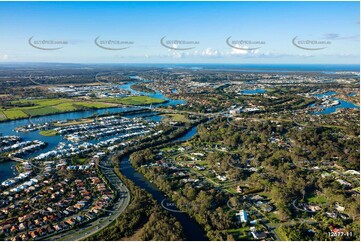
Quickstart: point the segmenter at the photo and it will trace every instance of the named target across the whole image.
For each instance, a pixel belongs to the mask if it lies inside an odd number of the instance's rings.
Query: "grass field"
[[[269,222],[275,223],[279,223],[281,219],[280,218],[276,213],[274,210],[273,212],[267,213],[267,218],[271,221]]]
[[[157,98],[154,98],[146,96],[130,96],[132,97],[116,98],[110,98],[98,99],[97,101],[103,102],[107,102],[120,104],[129,105],[145,105],[161,103],[165,102],[165,100]]]
[[[54,130],[42,130],[44,131],[40,131],[39,134],[45,136],[55,136],[56,135],[56,131]]]
[[[284,232],[281,227],[277,227],[279,228],[276,228],[274,232],[277,234],[281,241],[289,241],[288,237],[287,236]]]
[[[95,109],[104,108],[115,107],[116,104],[97,102],[89,101],[90,102],[82,101],[77,101],[70,99],[39,99],[35,100],[28,100],[12,101],[12,107],[0,108],[0,121],[18,119],[23,118],[47,115],[74,111],[81,110]]]
[[[65,123],[54,123],[54,126],[61,127],[65,126],[74,125],[89,123],[94,121],[94,119],[90,119],[92,118],[88,119],[84,119],[76,120],[69,121]]]
[[[324,196],[310,196],[312,197],[307,197],[306,200],[307,203],[322,204],[328,203],[327,202],[327,198]]]
[[[106,103],[98,102],[76,102],[75,105],[78,106],[84,107],[87,108],[92,108],[90,109],[97,108],[95,109],[103,108],[112,107],[115,105]]]
[[[190,121],[185,115],[181,114],[163,114],[165,115],[161,115],[165,117],[165,120],[163,121],[167,121],[180,122],[189,123]]]
[[[250,228],[248,226],[246,227],[235,229],[230,229],[226,231],[231,234],[232,234],[235,239],[238,240],[246,240],[250,238],[250,235],[249,237],[248,233],[250,230]]]
[[[23,112],[30,116],[38,116],[50,114],[53,114],[61,112],[62,111],[54,107],[41,107],[43,108],[29,109],[23,111]]]
[[[6,111],[4,110],[3,112],[6,116],[7,118],[12,120],[14,119],[25,118],[29,116],[21,110],[13,109],[15,110],[6,110]]]
[[[80,110],[85,110],[115,107],[119,104],[128,105],[146,105],[160,103],[166,101],[162,99],[153,98],[145,96],[130,96],[132,97],[118,98],[113,98],[97,99],[90,101],[80,101],[66,98],[54,99],[45,99],[25,100],[13,101],[11,104],[14,106],[6,107],[0,107],[0,121],[8,120],[12,120],[30,117],[40,116],[59,113],[70,112]]]
[[[78,109],[71,104],[73,103],[62,103],[55,106],[58,110],[60,110],[66,112],[75,111]]]
[[[0,112],[0,121],[8,119],[7,118],[7,117],[1,110]]]

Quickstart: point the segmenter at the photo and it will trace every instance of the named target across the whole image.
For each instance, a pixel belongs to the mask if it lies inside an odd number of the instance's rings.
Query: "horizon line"
[[[2,64],[79,64],[77,65],[92,64],[100,65],[109,64],[116,64],[123,65],[132,64],[132,65],[136,64],[145,65],[143,64],[152,65],[205,65],[356,65],[360,66],[360,63],[351,63],[347,64],[343,63],[169,63],[159,62],[155,63],[139,62],[89,62],[53,62],[31,61],[19,61],[17,62],[0,62],[0,66]]]

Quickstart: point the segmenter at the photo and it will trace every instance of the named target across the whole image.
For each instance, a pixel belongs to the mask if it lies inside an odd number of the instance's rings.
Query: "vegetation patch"
[[[114,107],[114,105],[106,103],[96,102],[75,102],[74,104],[75,106],[79,106],[87,108],[91,108],[91,109],[95,108],[99,109],[97,108],[103,108]]]
[[[44,131],[40,131],[39,134],[45,136],[55,136],[56,135],[56,131],[54,130],[42,130]]]
[[[28,115],[22,111],[20,110],[7,110],[2,112],[7,116],[7,118],[11,120],[14,119],[24,118],[28,117]]]
[[[43,107],[41,108],[40,108],[24,110],[25,113],[31,116],[39,116],[44,115],[53,114],[61,112],[60,110],[52,107]]]
[[[247,227],[243,227],[236,229],[231,229],[227,230],[227,233],[231,235],[232,235],[234,241],[235,240],[247,240],[249,237],[247,233],[249,233],[250,229],[250,228],[246,226]]]
[[[319,195],[320,196],[314,195],[316,196],[311,196],[306,198],[306,201],[309,203],[319,204],[323,204],[327,203],[327,198],[325,196]]]
[[[5,120],[7,119],[6,115],[1,111],[0,112],[0,121]]]
[[[0,120],[14,119],[25,118],[29,116],[40,116],[81,110],[95,109],[113,107],[117,104],[104,103],[100,102],[95,102],[75,101],[71,99],[37,99],[35,100],[23,100],[15,101],[11,102],[11,106],[7,106],[6,110],[3,108],[0,112]]]
[[[185,116],[187,115],[179,114],[164,114],[166,115],[161,115],[165,117],[164,121],[168,121],[179,122],[189,123],[191,121]]]
[[[281,241],[288,241],[290,240],[287,236],[285,232],[282,227],[279,227],[275,229],[275,233],[277,234]]]
[[[156,104],[165,102],[165,100],[157,98],[154,98],[146,96],[130,96],[132,97],[116,98],[110,98],[98,99],[98,101],[105,102],[115,103],[119,104],[130,105],[139,105]]]
[[[134,84],[130,86],[130,88],[137,91],[150,93],[152,94],[156,93],[155,91],[149,88],[144,85],[138,84]]]
[[[72,103],[62,103],[60,104],[59,104],[55,106],[54,107],[63,112],[65,112],[76,111],[77,109],[78,108],[74,107]]]

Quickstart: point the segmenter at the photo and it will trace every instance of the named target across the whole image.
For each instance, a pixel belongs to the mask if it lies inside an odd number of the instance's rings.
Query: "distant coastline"
[[[72,67],[76,68],[83,67],[96,67],[115,66],[148,68],[150,67],[173,68],[181,68],[199,70],[205,69],[216,70],[224,69],[231,70],[238,69],[236,70],[269,71],[317,71],[321,72],[330,71],[347,71],[360,72],[360,64],[243,64],[221,63],[151,63],[68,63],[46,62],[0,62],[0,67],[33,67],[35,68],[44,66],[65,67]]]

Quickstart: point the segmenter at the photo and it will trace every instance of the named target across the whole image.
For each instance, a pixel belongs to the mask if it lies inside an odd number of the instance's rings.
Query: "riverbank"
[[[146,93],[155,94],[156,92],[154,90],[147,87],[143,85],[139,84],[134,84],[130,86],[130,88],[136,91],[144,92]]]

